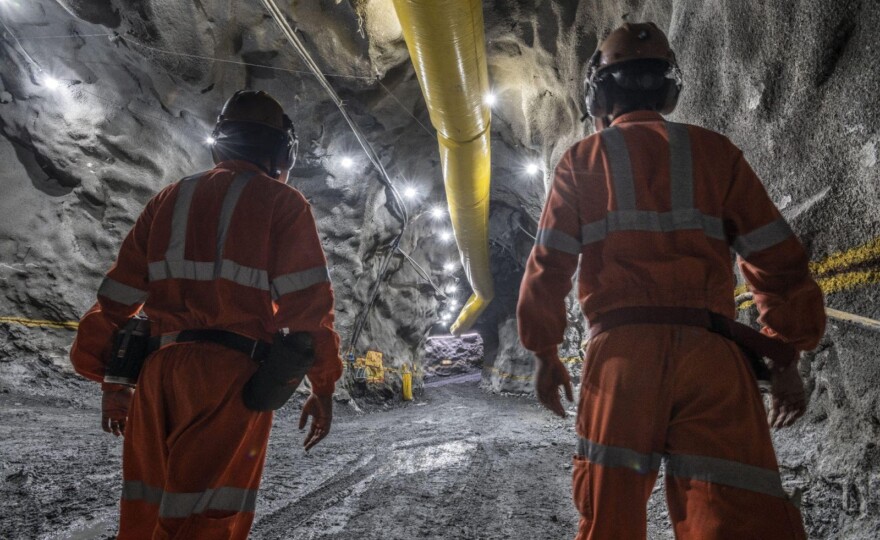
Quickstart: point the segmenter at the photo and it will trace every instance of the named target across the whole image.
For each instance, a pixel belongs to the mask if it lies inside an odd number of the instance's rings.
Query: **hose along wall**
[[[335,91],[285,18],[283,13],[274,0],[260,0],[278,25],[286,38],[331,98],[355,135],[362,148],[373,165],[380,172],[379,179],[390,192],[401,221],[401,229],[389,245],[389,249],[380,267],[379,275],[370,290],[367,303],[355,323],[349,346],[349,350],[354,348],[365,325],[369,312],[376,300],[380,286],[387,272],[390,260],[398,249],[408,221],[407,211],[397,190],[393,184],[382,162],[363,132],[350,116],[345,108],[344,103]]]
[[[451,327],[451,333],[458,335],[470,329],[494,297],[494,286],[489,267],[488,230],[490,180],[490,111],[483,98],[489,90],[481,0],[393,0],[414,67],[430,113],[432,123],[438,132],[438,141],[451,222],[467,278],[474,292]]]

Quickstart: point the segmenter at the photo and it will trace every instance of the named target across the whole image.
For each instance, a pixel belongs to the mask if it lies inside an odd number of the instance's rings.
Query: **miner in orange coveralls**
[[[571,400],[571,381],[556,352],[566,326],[565,300],[578,267],[578,298],[590,326],[576,425],[579,441],[573,472],[574,501],[581,515],[577,539],[643,539],[646,535],[646,504],[664,460],[669,516],[678,539],[805,539],[802,517],[782,487],[763,403],[747,355],[771,357],[772,401],[768,422],[774,427],[788,426],[804,413],[806,402],[797,364],[799,352],[815,348],[824,332],[825,320],[822,293],[808,272],[808,257],[739,149],[724,136],[696,126],[666,121],[661,117],[674,109],[681,86],[680,73],[665,35],[653,23],[627,24],[611,33],[590,61],[586,101],[598,131],[569,148],[557,166],[520,291],[518,320],[521,342],[537,356],[535,386],[540,402],[563,417],[559,386]],[[732,247],[760,312],[761,333],[735,322]]]
[[[215,128],[213,150],[216,167],[168,186],[150,200],[123,243],[117,260],[100,286],[97,303],[82,319],[70,356],[77,372],[96,381],[103,381],[115,330],[143,308],[160,347],[145,360],[134,392],[128,387],[104,383],[103,429],[124,436],[122,493],[119,538],[246,539],[250,530],[273,417],[272,412],[258,412],[243,405],[242,388],[259,367],[254,355],[284,329],[311,334],[315,360],[308,372],[312,392],[303,407],[300,428],[313,418],[304,446],[309,450],[329,433],[332,417],[332,393],[343,368],[338,353],[339,339],[334,330],[333,294],[324,255],[309,204],[300,192],[285,183],[295,158],[296,140],[291,122],[278,102],[264,92],[239,91],[227,102]]]

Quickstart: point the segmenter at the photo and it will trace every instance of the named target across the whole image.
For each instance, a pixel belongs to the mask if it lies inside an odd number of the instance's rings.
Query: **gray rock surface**
[[[389,243],[399,226],[388,199],[343,120],[257,2],[144,0],[34,0],[0,3],[0,126],[0,316],[57,321],[75,320],[91,305],[100,277],[112,264],[119,242],[148,198],[163,186],[211,164],[204,140],[224,99],[245,85],[277,94],[294,118],[302,147],[292,181],[312,202],[333,272],[339,332],[347,346]],[[493,116],[492,263],[498,296],[477,327],[484,340],[484,386],[497,391],[529,391],[532,358],[517,341],[514,311],[519,284],[553,166],[565,149],[589,131],[580,121],[583,66],[599,39],[627,13],[630,20],[652,19],[668,32],[685,75],[685,90],[673,120],[695,123],[725,133],[741,148],[811,253],[831,307],[869,317],[880,318],[880,250],[851,251],[880,237],[880,186],[877,163],[880,121],[880,4],[874,1],[607,0],[588,2],[487,0],[484,5],[490,78],[498,100]],[[832,323],[821,347],[801,362],[813,397],[807,419],[776,437],[782,465],[804,492],[805,515],[814,538],[876,538],[880,533],[880,467],[876,443],[880,429],[880,374],[873,356],[879,334],[840,321]],[[397,181],[418,187],[421,198],[409,203],[414,216],[445,198],[433,132],[389,0],[284,3],[296,28]],[[356,350],[382,349],[390,367],[421,362],[426,338],[439,319],[446,301],[404,258],[396,257]],[[70,331],[0,322],[0,390],[41,395],[68,391]],[[401,246],[442,287],[465,278],[442,270],[456,252],[436,239],[440,224],[424,214],[412,221]],[[574,355],[585,333],[573,301],[563,355]],[[544,175],[529,176],[522,165],[533,159],[544,165]],[[340,165],[344,155],[356,160],[351,170]],[[47,74],[61,82],[53,91]]]
[[[426,379],[440,377],[444,377],[463,374],[481,370],[483,364],[484,354],[483,341],[478,333],[470,333],[459,337],[432,337],[426,341],[422,363]]]

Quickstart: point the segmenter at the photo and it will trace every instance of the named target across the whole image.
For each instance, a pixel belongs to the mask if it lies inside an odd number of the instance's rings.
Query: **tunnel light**
[[[206,144],[211,145],[213,145],[216,141],[216,139],[212,136],[208,136],[205,140]]]
[[[418,190],[412,186],[408,186],[404,188],[403,193],[404,198],[410,200],[415,199],[418,195]]]
[[[441,321],[445,322],[450,320],[451,316],[449,313],[444,313],[441,317]]]
[[[537,174],[540,170],[540,166],[536,163],[534,162],[530,162],[526,167],[526,171],[529,175],[533,175]]]
[[[50,75],[45,75],[42,80],[43,85],[50,90],[56,90],[60,88],[62,84],[60,80]]]
[[[88,168],[92,168],[94,166],[92,162],[89,162],[86,164]]]
[[[439,237],[442,242],[447,243],[452,240],[452,235],[449,231],[443,230],[445,231],[440,232]]]
[[[451,284],[446,287],[446,292],[450,294],[454,293],[458,291],[458,286],[455,284]]]
[[[497,98],[495,94],[490,92],[491,93],[487,93],[484,97],[484,102],[487,106],[492,107],[497,103]]]
[[[430,215],[435,219],[439,219],[445,216],[445,210],[440,206],[434,206],[430,211]]]
[[[445,263],[443,268],[445,272],[450,273],[455,269],[455,265],[452,261]]]
[[[354,160],[351,158],[346,156],[342,158],[341,162],[341,166],[346,169],[351,169],[354,165]]]

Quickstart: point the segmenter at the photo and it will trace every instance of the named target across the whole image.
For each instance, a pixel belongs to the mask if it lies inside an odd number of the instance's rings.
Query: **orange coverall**
[[[211,170],[170,185],[151,199],[121,246],[119,257],[99,288],[97,304],[83,317],[70,355],[77,372],[95,381],[102,381],[114,331],[143,307],[155,336],[191,329],[221,329],[268,342],[280,328],[311,332],[316,343],[316,360],[308,375],[314,393],[322,397],[331,394],[342,370],[338,337],[334,330],[333,294],[325,259],[309,204],[297,190],[265,175],[255,165],[242,161],[225,161]],[[208,342],[171,344],[150,355],[142,369],[126,426],[123,454],[123,484],[119,538],[246,539],[251,525],[273,416],[271,412],[256,412],[245,408],[241,396],[243,387],[258,365],[241,352]]]
[[[555,358],[567,323],[564,302],[579,264],[578,297],[588,321],[617,308],[641,306],[701,307],[734,318],[734,275],[730,247],[738,253],[738,265],[754,293],[764,331],[804,351],[815,347],[823,334],[825,321],[822,293],[808,272],[808,256],[737,147],[721,135],[695,126],[666,122],[656,112],[638,111],[619,116],[610,127],[579,142],[567,151],[556,169],[522,284],[517,314],[522,344],[541,358]],[[805,538],[801,516],[782,489],[762,399],[745,357],[734,343],[703,328],[661,324],[623,326],[609,330],[588,342],[577,419],[579,442],[573,473],[574,500],[581,515],[578,539],[643,539],[646,534],[646,504],[664,459],[670,517],[678,538]]]

